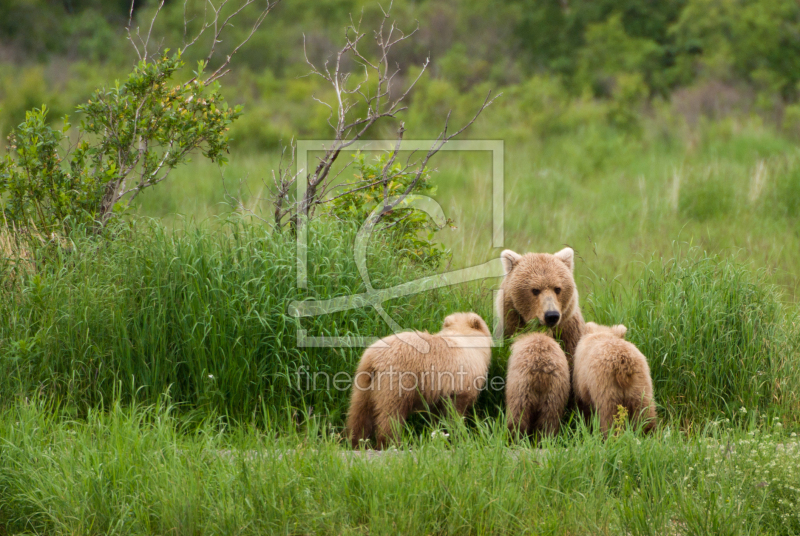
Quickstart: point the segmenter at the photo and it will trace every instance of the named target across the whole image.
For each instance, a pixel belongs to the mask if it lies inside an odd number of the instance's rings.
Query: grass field
[[[14,404],[0,418],[0,524],[7,533],[70,534],[629,534],[641,535],[688,534],[742,535],[749,534],[795,534],[800,530],[798,440],[776,421],[759,421],[749,414],[740,429],[718,421],[709,422],[700,434],[688,436],[669,426],[647,439],[623,429],[606,442],[582,428],[543,445],[543,450],[508,443],[502,421],[488,420],[467,431],[456,422],[443,425],[450,435],[417,438],[411,448],[372,458],[343,450],[336,435],[326,432],[322,422],[312,419],[305,428],[288,433],[246,427],[228,430],[210,418],[192,433],[180,432],[181,424],[164,404],[148,408],[109,407],[77,422],[35,402]]]
[[[794,302],[800,297],[800,157],[796,144],[755,119],[732,119],[702,124],[689,131],[650,120],[641,133],[631,134],[598,122],[565,133],[520,141],[496,126],[487,127],[489,138],[509,136],[505,146],[505,247],[521,251],[556,251],[568,243],[580,257],[577,272],[579,282],[623,276],[628,283],[638,264],[654,255],[671,256],[676,244],[696,246],[710,253],[737,255],[740,261],[768,271],[770,279],[785,288],[787,300]],[[230,165],[222,169],[197,161],[177,170],[173,180],[142,198],[138,213],[177,222],[179,215],[200,220],[232,209],[226,193],[242,197],[249,208],[269,211],[270,171],[277,166],[279,154],[234,154]],[[450,153],[435,157],[437,198],[457,228],[440,231],[439,239],[453,250],[453,267],[475,264],[500,255],[491,245],[491,153]],[[478,139],[476,127],[469,132],[471,138]]]
[[[329,107],[343,96],[308,71],[308,59],[319,66],[344,43],[343,25],[363,17],[363,53],[387,5],[359,0],[292,0],[276,7],[221,80],[223,96],[245,112],[230,128],[229,165],[220,168],[199,156],[136,199],[132,210],[99,233],[77,227],[64,234],[17,232],[28,216],[0,218],[0,536],[13,535],[481,535],[486,534],[686,536],[800,535],[800,86],[798,76],[800,9],[790,0],[644,2],[394,1],[398,27],[407,31],[388,61],[401,68],[391,92],[373,80],[357,86],[383,103],[400,95],[429,58],[431,63],[394,118],[382,117],[366,137],[428,139],[466,124],[490,90],[496,99],[458,140],[504,140],[503,176],[494,176],[489,152],[442,152],[432,160],[434,196],[454,224],[433,235],[448,253],[421,259],[389,232],[374,236],[366,257],[370,279],[377,290],[498,258],[502,249],[553,253],[567,245],[576,250],[576,280],[586,320],[627,325],[627,336],[649,359],[659,424],[649,436],[619,419],[606,439],[570,407],[555,438],[509,438],[504,389],[511,340],[493,348],[487,388],[464,419],[413,414],[398,444],[384,451],[350,449],[344,426],[351,381],[363,348],[303,347],[298,336],[378,337],[391,329],[370,306],[299,319],[289,314],[295,300],[347,297],[368,290],[353,254],[359,218],[322,214],[309,227],[308,289],[298,289],[296,238],[270,228],[272,172],[280,165],[279,140],[330,136]],[[0,147],[11,163],[36,154],[12,176],[0,169],[0,210],[17,187],[45,221],[53,178],[37,159],[51,152],[45,136],[33,136],[27,145],[8,135],[31,109],[46,103],[54,129],[69,111],[74,126],[63,131],[77,148],[79,122],[93,119],[74,106],[115,96],[133,61],[131,42],[148,56],[161,46],[173,49],[214,11],[236,9],[237,2],[124,2],[25,0],[0,3]],[[497,277],[388,300],[382,306],[404,329],[438,331],[448,313],[474,310],[491,324]],[[203,99],[154,102],[153,111],[175,110],[171,120],[146,119],[139,105],[119,107],[100,138],[85,136],[90,145],[126,138],[141,158],[170,127],[180,125],[180,141],[145,161],[167,163],[194,134],[208,135],[208,117],[187,125],[185,112]],[[250,2],[223,34],[204,33],[213,44],[207,74],[231,51],[261,2]],[[61,205],[82,187],[98,172],[110,179],[130,164],[109,168],[77,159],[53,201]],[[504,245],[493,245],[493,186],[503,181]],[[339,90],[360,81],[363,57],[346,58],[334,70],[354,75]],[[184,52],[188,67],[173,80],[189,81],[205,38]],[[139,78],[122,92],[131,104],[142,90]],[[131,113],[132,133],[118,121]],[[57,165],[70,166],[66,146]],[[353,155],[342,154],[335,174]]]
[[[554,251],[568,244],[578,253],[576,276],[585,318],[605,323],[622,322],[650,362],[662,427],[651,437],[627,429],[605,442],[570,414],[558,439],[537,444],[511,442],[505,433],[502,389],[487,390],[465,423],[412,418],[400,451],[375,458],[349,452],[341,442],[349,388],[302,387],[304,374],[353,372],[361,352],[358,348],[297,348],[296,329],[315,335],[386,335],[387,327],[368,307],[299,321],[287,313],[291,300],[349,295],[365,290],[353,257],[354,226],[321,220],[311,228],[309,291],[296,289],[294,240],[253,219],[231,215],[230,196],[243,189],[247,207],[268,211],[266,180],[280,155],[235,153],[223,170],[197,161],[177,170],[173,179],[143,195],[133,217],[102,239],[76,233],[59,246],[49,243],[21,247],[2,237],[0,341],[0,534],[418,534],[796,534],[800,528],[798,433],[800,429],[800,319],[798,315],[800,248],[800,160],[794,143],[755,120],[728,119],[683,130],[652,120],[637,134],[598,124],[544,137],[505,136],[505,246],[520,251]],[[491,163],[488,153],[437,156],[436,197],[457,226],[436,235],[453,253],[445,269],[474,265],[500,255],[491,245]],[[448,313],[470,309],[491,320],[494,279],[432,291],[387,302],[387,311],[404,327],[436,331]],[[367,260],[376,289],[430,274],[430,269],[399,260],[391,245],[377,240]],[[504,378],[508,346],[494,349],[490,376]]]

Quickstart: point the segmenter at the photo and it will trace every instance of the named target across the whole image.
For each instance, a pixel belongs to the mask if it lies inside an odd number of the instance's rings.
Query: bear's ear
[[[621,324],[617,325],[612,326],[611,330],[614,335],[620,338],[624,339],[625,336],[627,332],[627,329],[625,325]]]
[[[597,331],[598,326],[599,325],[593,322],[586,322],[585,325],[584,330],[584,334],[591,334]]]
[[[571,247],[567,247],[554,254],[555,257],[563,261],[571,271],[574,271],[574,251]]]
[[[479,316],[475,315],[476,316],[473,316],[470,323],[470,327],[477,331],[482,331],[483,329],[483,325],[482,327],[483,322],[481,318]]]
[[[519,254],[511,250],[504,250],[501,254],[501,260],[503,264],[506,276],[510,273],[521,257]]]

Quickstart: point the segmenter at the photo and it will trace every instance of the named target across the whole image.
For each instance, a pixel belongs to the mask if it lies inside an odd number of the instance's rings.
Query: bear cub
[[[508,365],[508,380],[506,388],[506,404],[509,429],[513,435],[554,434],[558,432],[561,417],[565,410],[570,394],[570,373],[566,355],[556,341],[547,335],[539,333],[521,335],[512,345]]]
[[[362,355],[355,377],[347,423],[347,429],[353,448],[358,448],[360,442],[375,434],[378,449],[384,448],[388,443],[397,439],[396,434],[411,412],[429,408],[442,410],[449,400],[460,415],[464,415],[474,403],[486,383],[491,356],[492,339],[488,326],[480,316],[474,313],[455,313],[445,318],[442,330],[434,335],[424,332],[405,332],[386,337],[372,344]]]
[[[656,425],[656,411],[650,370],[646,359],[636,346],[623,339],[628,329],[623,325],[603,326],[590,322],[585,325],[584,334],[576,348],[574,359],[573,387],[576,399],[586,417],[591,409],[599,414],[601,432],[606,436],[620,405],[627,410],[632,422],[645,422],[645,431],[650,432]]]

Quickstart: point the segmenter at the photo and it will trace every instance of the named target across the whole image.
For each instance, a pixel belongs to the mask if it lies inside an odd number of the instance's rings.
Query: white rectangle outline
[[[504,248],[504,140],[454,140],[446,143],[439,151],[486,151],[492,153],[492,248]],[[326,151],[325,144],[332,144],[335,140],[297,140],[296,151],[297,186],[296,199],[301,200],[307,191],[308,169],[308,152],[313,151]],[[375,337],[346,336],[340,337],[310,337],[305,330],[297,326],[297,347],[365,347],[379,339]],[[309,226],[302,223],[305,215],[298,215],[297,242],[297,289],[308,289],[307,249]],[[345,148],[349,151],[380,151],[395,150],[397,140],[356,140]],[[399,151],[427,151],[440,140],[401,140]],[[493,345],[502,346],[503,321],[494,310],[493,334]],[[493,296],[495,300],[498,291],[494,291]]]

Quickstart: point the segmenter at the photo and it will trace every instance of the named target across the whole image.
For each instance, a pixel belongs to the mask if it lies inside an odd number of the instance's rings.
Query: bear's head
[[[552,328],[569,318],[578,310],[578,295],[573,275],[574,265],[574,251],[570,248],[566,248],[554,254],[530,253],[522,255],[510,250],[503,251],[501,257],[506,274],[502,286],[505,302],[509,302],[526,323],[536,319],[543,325]]]
[[[465,312],[463,313],[455,313],[446,317],[443,323],[442,331],[450,333],[467,334],[473,332],[477,332],[485,336],[490,336],[491,334],[487,325],[480,315],[472,312]]]
[[[613,336],[624,340],[627,330],[625,325],[621,324],[610,326],[599,325],[593,322],[586,322],[584,329],[584,335],[604,334]]]

